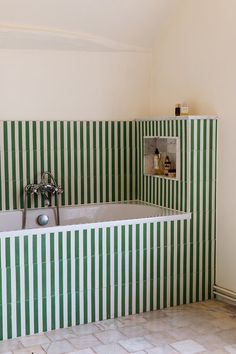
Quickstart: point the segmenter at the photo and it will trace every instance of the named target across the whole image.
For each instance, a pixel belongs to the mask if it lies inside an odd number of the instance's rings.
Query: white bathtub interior
[[[112,203],[94,204],[72,207],[60,207],[60,225],[64,226],[67,225],[75,225],[97,223],[112,222],[112,221],[116,222],[122,220],[129,220],[153,218],[166,219],[177,217],[179,219],[182,215],[185,219],[188,215],[185,213],[170,209],[148,204],[141,202],[131,202],[127,203]],[[42,228],[49,227],[56,227],[56,211],[54,207],[45,208],[31,209],[27,210],[26,223],[26,229]],[[22,228],[22,219],[23,211],[12,211],[0,212],[0,232],[8,231],[21,230]],[[38,225],[37,220],[38,216],[42,214],[47,215],[49,219],[48,225],[42,226]]]

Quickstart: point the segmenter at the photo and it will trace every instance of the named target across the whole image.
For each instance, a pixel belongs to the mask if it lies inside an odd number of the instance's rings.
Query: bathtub
[[[27,216],[27,229],[21,230],[22,211],[0,212],[0,236],[0,340],[62,328],[154,310],[190,302],[189,286],[191,278],[191,265],[188,259],[191,253],[190,226],[190,214],[175,211],[139,202],[118,203],[61,208],[61,226],[55,226],[55,210],[52,208],[29,210]],[[40,213],[46,213],[49,217],[49,225],[44,228],[38,226],[35,220]]]
[[[89,226],[103,223],[103,226],[107,226],[116,225],[133,222],[154,221],[159,221],[178,220],[190,218],[190,214],[177,211],[137,201],[138,202],[94,204],[72,207],[60,207],[60,226],[58,227],[69,225],[80,225]],[[33,229],[40,228],[45,229],[56,226],[56,209],[53,207],[46,208],[28,209],[26,219],[26,229]],[[20,230],[22,229],[22,221],[23,211],[12,211],[0,212],[0,237],[2,232]],[[42,214],[48,216],[49,220],[47,226],[40,226],[37,222],[37,217]]]

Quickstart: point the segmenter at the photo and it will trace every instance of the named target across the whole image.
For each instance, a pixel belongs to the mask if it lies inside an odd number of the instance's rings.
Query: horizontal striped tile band
[[[0,340],[53,329],[157,309],[211,298],[215,272],[216,198],[217,134],[217,120],[178,120],[117,122],[0,122],[0,210],[10,210],[23,208],[23,187],[28,183],[39,182],[43,171],[51,170],[65,191],[62,198],[63,206],[83,203],[128,200],[137,199],[180,210],[192,212],[192,220],[133,224],[120,226],[83,229],[68,226],[68,231],[44,233],[40,229],[36,236],[26,229],[24,236],[9,237],[6,232],[0,239]],[[143,136],[179,136],[180,144],[180,179],[175,181],[143,175]],[[40,197],[29,201],[30,208],[44,205]]]

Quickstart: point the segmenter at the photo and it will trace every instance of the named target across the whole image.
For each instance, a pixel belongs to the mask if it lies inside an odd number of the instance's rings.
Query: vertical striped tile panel
[[[0,280],[1,284],[0,303],[0,339],[12,338],[58,328],[86,323],[163,308],[189,302],[188,294],[186,290],[187,278],[189,273],[188,252],[189,236],[187,232],[189,221],[175,221],[169,222],[134,224],[117,226],[105,228],[87,229],[80,228],[74,230],[68,226],[68,231],[55,233],[33,234],[27,234],[10,238],[6,236],[0,239]]]
[[[189,154],[190,175],[188,180],[190,199],[190,210],[192,213],[191,230],[191,236],[193,245],[191,249],[193,256],[192,273],[193,271],[193,281],[191,291],[191,299],[194,301],[199,301],[211,298],[212,294],[212,287],[214,283],[215,265],[216,214],[216,197],[217,143],[217,120],[194,120],[189,122],[190,127]]]
[[[23,191],[25,185],[29,183],[39,183],[42,173],[47,170],[52,172],[64,190],[62,197],[62,205],[68,205],[137,199],[137,190],[135,186],[137,165],[135,126],[136,122],[108,122],[102,121],[98,122],[60,121],[0,121],[0,210],[7,210],[23,208],[24,204]],[[44,206],[40,196],[33,200],[29,197],[28,203],[29,207]]]
[[[218,122],[214,119],[208,119],[204,120],[168,120],[158,121],[138,122],[137,133],[140,142],[139,146],[140,152],[140,156],[143,156],[143,136],[171,136],[180,138],[180,178],[177,182],[161,178],[143,175],[143,164],[140,170],[140,174],[138,178],[140,181],[139,198],[144,201],[179,210],[192,212],[192,219],[189,227],[190,237],[189,253],[190,273],[188,289],[190,302],[197,301],[201,301],[212,297],[212,287],[214,283],[215,265],[216,212],[217,137]]]
[[[158,121],[141,121],[137,122],[137,136],[139,137],[138,150],[138,154],[140,157],[141,168],[138,169],[139,175],[139,199],[144,201],[153,203],[162,206],[184,211],[188,211],[188,200],[187,185],[188,157],[187,153],[188,149],[188,120],[160,120]],[[144,176],[143,173],[144,166],[143,165],[143,136],[158,136],[179,137],[180,141],[180,181],[172,180],[150,176]]]

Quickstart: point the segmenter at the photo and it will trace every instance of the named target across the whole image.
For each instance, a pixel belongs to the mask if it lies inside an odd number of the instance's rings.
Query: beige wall
[[[69,37],[67,43],[72,39],[78,37],[86,38],[89,34],[90,40],[99,39],[99,44],[109,41],[117,41],[121,44],[127,44],[149,48],[162,30],[166,20],[174,10],[178,0],[69,0],[49,0],[42,0],[38,1],[26,0],[1,0],[0,25],[13,25],[15,28],[22,25],[33,31],[37,28],[38,36],[35,44],[33,33],[28,38],[27,44],[31,43],[34,46],[40,47],[38,30],[43,30],[43,41],[40,46],[45,46],[45,40],[53,45],[60,45],[60,43],[65,37],[62,33],[55,39],[51,42],[49,37],[45,38],[45,34],[55,30],[70,31],[74,32]],[[1,37],[1,27],[0,30],[0,46],[5,42],[8,49],[11,43],[10,34],[7,29]],[[20,30],[21,36],[18,31],[15,36],[15,45],[22,47],[22,37],[23,33]]]
[[[191,107],[191,113],[202,114],[217,114],[221,116],[219,134],[218,232],[217,251],[217,284],[236,291],[236,218],[234,214],[236,207],[236,186],[234,179],[236,172],[235,154],[236,148],[235,134],[236,130],[236,19],[236,0],[178,0],[179,6],[173,18],[169,18],[168,28],[154,51],[152,65],[152,80],[150,89],[150,65],[151,55],[146,53],[107,53],[60,51],[0,50],[0,119],[130,119],[147,116],[151,111],[151,115],[172,115],[177,102],[187,101]]]
[[[218,113],[220,117],[219,130],[218,214],[217,251],[217,277],[216,282],[220,286],[236,291],[236,185],[235,181],[236,169],[236,37],[236,0],[181,0],[179,9],[169,26],[169,29],[156,49],[153,64],[153,73],[151,108],[152,114],[157,115],[173,114],[175,103],[185,101],[191,105],[192,113],[201,114],[213,114]]]
[[[103,52],[61,51],[36,50],[0,50],[0,119],[73,119],[110,120],[114,119],[123,120],[146,116],[149,112],[150,82],[150,63],[151,55],[147,53]]]

